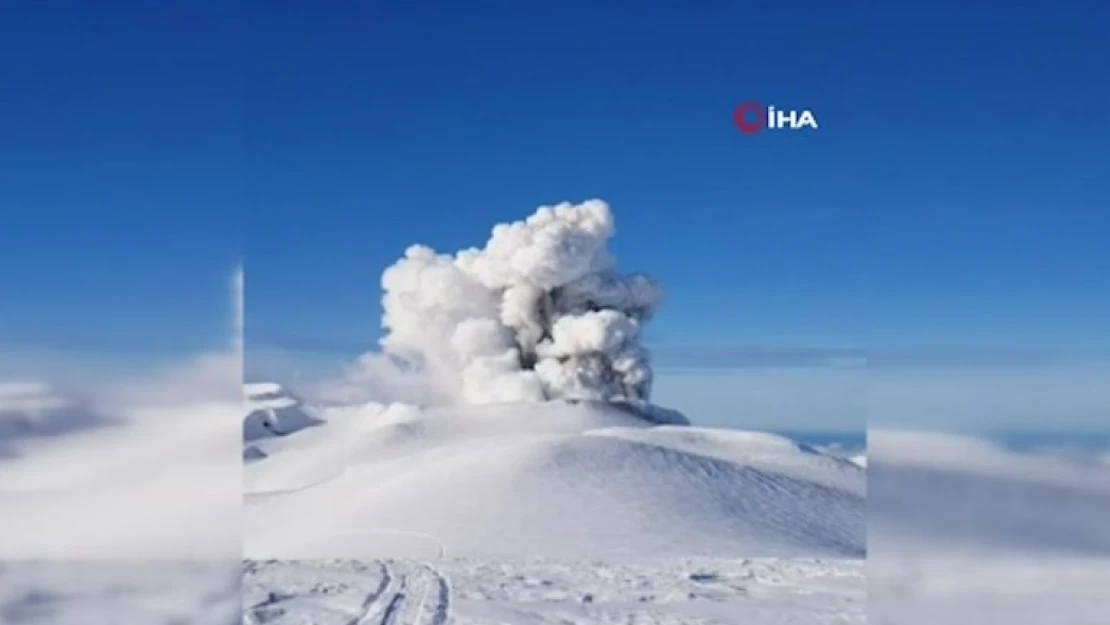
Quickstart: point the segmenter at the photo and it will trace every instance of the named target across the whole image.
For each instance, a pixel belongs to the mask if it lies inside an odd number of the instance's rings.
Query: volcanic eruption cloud
[[[424,245],[414,245],[382,275],[385,336],[381,340],[382,353],[365,356],[361,362],[362,377],[397,367],[420,379],[422,400],[438,403],[534,402],[561,399],[586,399],[648,404],[653,376],[648,352],[641,343],[642,329],[662,302],[663,290],[651,279],[642,275],[618,273],[606,245],[614,233],[614,220],[608,204],[596,199],[575,205],[570,203],[542,207],[525,220],[495,226],[485,246],[444,256]]]

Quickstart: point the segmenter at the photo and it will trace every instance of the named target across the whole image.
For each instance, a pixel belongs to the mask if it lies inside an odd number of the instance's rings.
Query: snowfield
[[[528,557],[626,560],[641,557],[863,557],[866,551],[865,472],[859,465],[771,435],[680,426],[658,426],[627,410],[601,403],[554,402],[422,409],[402,405],[312,409],[325,425],[251,442],[260,455],[245,468],[245,555],[249,558],[436,558],[444,555],[490,559]]]
[[[244,625],[311,623],[318,625],[379,624],[430,625],[538,625],[570,623],[688,625],[852,624],[865,623],[866,587],[862,562],[805,560],[678,560],[614,564],[591,561],[545,560],[498,560],[450,559],[432,562],[391,560],[246,561],[243,585]]]

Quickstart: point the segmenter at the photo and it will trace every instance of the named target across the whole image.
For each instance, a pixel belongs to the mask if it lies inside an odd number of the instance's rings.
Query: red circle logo
[[[736,107],[734,114],[734,120],[737,127],[743,132],[747,134],[753,134],[761,130],[766,127],[766,110],[764,106],[757,102],[745,102]]]

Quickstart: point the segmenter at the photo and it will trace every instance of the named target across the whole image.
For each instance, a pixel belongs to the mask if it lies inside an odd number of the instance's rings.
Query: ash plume
[[[484,247],[464,250],[452,255],[438,253],[426,246],[414,245],[382,277],[385,337],[381,340],[382,353],[363,357],[360,362],[361,376],[380,388],[404,389],[411,401],[414,375],[421,380],[419,402],[484,403],[573,399],[648,403],[652,385],[652,370],[648,352],[641,343],[642,330],[663,300],[662,289],[647,276],[619,274],[606,242],[614,235],[614,221],[609,206],[601,200],[542,207],[525,220],[495,226]],[[387,368],[404,381],[380,379]]]

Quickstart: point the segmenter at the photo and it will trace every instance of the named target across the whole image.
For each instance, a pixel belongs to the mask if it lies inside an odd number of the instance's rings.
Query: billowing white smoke
[[[421,244],[409,248],[404,257],[384,272],[382,279],[385,335],[381,342],[385,357],[394,362],[400,361],[432,380],[438,400],[477,403],[563,399],[623,400],[638,403],[648,402],[653,378],[648,354],[641,343],[641,329],[662,302],[660,286],[643,275],[619,275],[605,245],[615,232],[609,205],[597,199],[581,203],[542,207],[524,221],[495,226],[485,247],[444,256]]]

